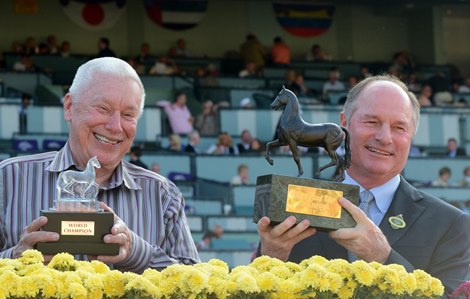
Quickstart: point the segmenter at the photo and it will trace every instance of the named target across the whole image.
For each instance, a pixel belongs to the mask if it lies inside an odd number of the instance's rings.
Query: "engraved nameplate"
[[[287,212],[291,212],[333,218],[341,219],[341,207],[338,202],[338,199],[343,196],[343,192],[341,191],[311,187],[289,184],[288,187],[286,209]]]
[[[70,235],[89,236],[93,236],[95,232],[95,222],[93,221],[61,221],[61,235]]]

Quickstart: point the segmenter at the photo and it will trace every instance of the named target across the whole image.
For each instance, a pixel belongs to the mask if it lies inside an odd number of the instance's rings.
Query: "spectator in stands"
[[[178,68],[174,60],[170,59],[166,56],[160,56],[159,60],[155,62],[155,64],[150,68],[149,73],[151,75],[173,75],[178,74]]]
[[[11,45],[11,52],[14,53],[20,54],[24,54],[25,48],[23,44],[17,41],[13,41]]]
[[[247,97],[243,98],[240,102],[240,108],[245,109],[251,109],[253,108],[253,104],[249,97]]]
[[[411,92],[418,93],[422,89],[422,85],[417,79],[417,75],[415,71],[408,76],[406,83]]]
[[[464,148],[460,148],[456,139],[454,138],[449,138],[447,142],[447,150],[446,155],[449,157],[462,157],[466,156],[466,152]]]
[[[249,177],[249,170],[247,165],[245,164],[240,164],[237,169],[237,175],[232,178],[230,182],[232,186],[233,185],[246,185],[250,184]]]
[[[458,186],[465,187],[470,187],[470,166],[468,166],[464,168],[463,173],[463,178],[459,181]]]
[[[449,181],[452,175],[451,170],[449,167],[445,166],[439,169],[438,177],[436,180],[432,181],[431,185],[435,187],[446,187],[450,186],[450,182]]]
[[[357,77],[354,75],[349,75],[347,79],[347,90],[351,90],[359,81]]]
[[[202,152],[200,148],[199,149],[200,141],[200,135],[198,131],[197,130],[193,130],[188,136],[189,141],[187,145],[185,146],[184,150],[185,152],[196,153],[200,153]]]
[[[421,151],[420,147],[417,146],[412,144],[410,148],[409,155],[409,157],[421,157],[422,155],[422,151]]]
[[[265,148],[262,142],[257,138],[253,138],[252,143],[251,141],[251,145],[250,152],[253,153],[263,153],[265,149]]]
[[[6,159],[0,163],[0,244],[0,258],[19,258],[25,250],[35,248],[36,243],[58,241],[59,233],[41,230],[48,220],[39,214],[41,210],[51,208],[57,196],[56,184],[59,174],[68,169],[83,170],[90,159],[96,156],[102,166],[96,169],[96,182],[100,189],[97,198],[101,209],[114,213],[114,224],[104,239],[105,243],[119,244],[119,254],[115,256],[77,256],[77,258],[97,259],[117,270],[141,273],[149,267],[160,269],[175,263],[192,264],[200,262],[184,212],[184,200],[178,188],[168,179],[148,171],[144,171],[124,160],[135,138],[138,120],[144,108],[144,88],[138,74],[124,61],[116,58],[106,57],[90,60],[79,68],[64,100],[64,117],[69,127],[69,138],[65,146],[59,151]],[[34,172],[22,171],[22,169],[34,169]],[[46,263],[52,256],[45,256]]]
[[[191,57],[191,54],[189,50],[187,49],[186,42],[183,38],[179,38],[176,42],[176,46],[169,49],[169,56],[175,58],[173,57],[177,57],[184,58]]]
[[[255,63],[256,67],[256,71],[259,72],[264,68],[266,61],[267,52],[264,46],[258,41],[257,37],[253,34],[248,34],[246,37],[246,41],[241,45],[240,50],[240,54],[245,64],[249,62]]]
[[[71,53],[71,45],[69,41],[63,41],[60,48],[60,55],[65,58],[70,57]]]
[[[216,238],[217,237],[215,233],[214,232],[209,230],[210,231],[205,232],[201,239],[196,245],[197,250],[204,250],[209,249],[213,246],[211,246],[212,240]]]
[[[223,236],[224,232],[223,228],[220,225],[216,224],[213,229],[209,230],[205,233],[204,234],[201,240],[196,244],[196,248],[199,250],[209,249],[213,246],[211,244],[213,239],[219,239]]]
[[[324,232],[311,228],[309,220],[298,220],[292,215],[279,224],[273,226],[267,216],[258,221],[258,230],[261,240],[258,255],[266,255],[286,261],[299,262],[314,255],[319,255],[329,259],[339,258],[386,264],[402,264],[409,273],[415,269],[421,269],[441,280],[448,294],[470,278],[470,217],[466,214],[440,199],[419,190],[409,184],[400,174],[407,162],[408,152],[419,122],[419,106],[415,97],[400,80],[386,76],[375,76],[362,81],[350,92],[340,117],[340,123],[349,130],[351,138],[352,165],[346,170],[344,183],[359,185],[360,191],[367,190],[374,196],[365,212],[344,198],[338,200],[339,204],[350,213],[357,223],[355,227]],[[398,215],[402,217],[401,228],[391,227],[389,221]]]
[[[130,157],[129,163],[136,165],[145,169],[148,169],[148,167],[145,163],[141,161],[142,151],[140,147],[138,146],[135,146],[131,147],[129,155]]]
[[[172,133],[179,134],[188,134],[194,130],[193,125],[194,119],[191,114],[186,104],[187,100],[187,95],[183,92],[178,92],[175,96],[173,104],[168,101],[158,101],[157,105],[163,108],[169,121],[171,127]]]
[[[144,75],[145,73],[145,66],[137,61],[137,59],[131,57],[127,59],[127,63],[140,75]]]
[[[325,52],[320,45],[316,44],[313,44],[310,50],[307,54],[306,56],[306,60],[309,61],[319,62],[331,60],[331,56],[330,58]]]
[[[53,34],[49,34],[47,37],[47,45],[49,50],[49,54],[56,55],[58,55],[60,52],[60,48],[58,44],[56,36]]]
[[[324,83],[323,88],[323,98],[326,99],[328,98],[328,92],[331,91],[345,91],[346,89],[345,85],[340,80],[339,82],[340,74],[338,67],[334,67],[330,69],[328,77],[328,81]]]
[[[304,76],[300,73],[296,73],[294,81],[290,83],[291,84],[287,87],[298,97],[305,97],[310,96],[312,95],[310,91],[306,85],[305,84]]]
[[[360,66],[360,70],[359,81],[360,81],[372,76],[372,75],[369,71],[369,67],[366,65],[362,65]]]
[[[206,136],[208,135],[211,136],[216,134],[218,130],[216,118],[215,107],[213,103],[210,99],[206,99],[203,104],[203,109],[201,113],[197,115],[195,123],[195,128],[199,131],[201,135]]]
[[[390,68],[397,72],[398,77],[405,79],[414,71],[414,65],[408,52],[404,50],[397,52],[393,55],[393,60],[392,64]]]
[[[224,155],[237,155],[239,154],[237,146],[233,146],[233,142],[231,136],[226,132],[221,132],[218,137],[218,139],[217,143],[212,145],[208,148],[206,152],[207,154]]]
[[[278,36],[274,38],[274,43],[271,49],[271,59],[273,64],[276,65],[289,65],[291,60],[291,54],[289,46],[287,45],[281,37]]]
[[[48,45],[46,43],[42,42],[40,44],[39,42],[38,49],[38,53],[36,54],[44,55],[48,55],[50,51]]]
[[[180,152],[183,150],[182,139],[181,141],[181,136],[177,134],[170,134],[169,137],[169,143],[168,150],[176,152]]]
[[[160,170],[160,166],[159,164],[154,162],[154,163],[151,164],[151,171],[156,172],[154,173],[160,174],[161,168]]]
[[[24,50],[24,54],[30,56],[37,54],[39,51],[35,38],[31,37],[28,37],[25,42]]]
[[[154,62],[156,58],[156,57],[150,54],[150,46],[147,42],[143,42],[141,45],[140,52],[138,56],[136,57],[136,61],[141,64],[144,65],[150,64]]]
[[[468,78],[466,78],[463,85],[460,85],[459,89],[458,87],[458,92],[461,93],[470,93],[470,77]]]
[[[431,102],[432,94],[432,89],[430,85],[426,84],[422,86],[420,93],[418,97],[418,102],[420,105],[420,107],[427,107],[432,106],[432,100]]]
[[[259,73],[257,72],[256,65],[254,62],[250,61],[245,63],[245,68],[240,71],[239,73],[239,77],[242,78],[250,78],[259,76]]]
[[[21,72],[32,72],[36,71],[36,68],[33,61],[29,55],[23,54],[22,53],[20,60],[14,63],[13,68],[14,71]]]
[[[109,39],[105,37],[100,37],[102,38],[99,38],[97,46],[98,48],[98,52],[97,57],[116,57],[116,53],[110,48],[110,43]]]
[[[251,149],[251,144],[253,140],[253,137],[251,133],[248,129],[244,129],[241,133],[240,137],[241,139],[239,143],[237,144],[238,152],[241,153],[249,152]]]
[[[452,103],[453,99],[452,95],[449,90],[450,90],[450,80],[447,75],[443,72],[437,72],[430,78],[429,78],[427,83],[431,86],[433,92],[433,96],[432,101],[436,106],[446,106]]]
[[[32,102],[31,96],[27,94],[23,94],[21,98],[21,103],[19,113],[19,133],[22,134],[27,134],[28,132],[27,120],[28,118],[28,109]]]

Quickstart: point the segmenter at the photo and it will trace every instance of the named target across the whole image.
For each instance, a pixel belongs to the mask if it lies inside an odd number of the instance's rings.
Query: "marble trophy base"
[[[46,255],[51,255],[63,252],[69,253],[73,255],[79,254],[94,255],[115,255],[119,254],[119,244],[107,244],[103,242],[103,237],[111,232],[111,229],[114,223],[114,215],[109,212],[97,212],[91,213],[67,212],[41,211],[41,215],[48,217],[48,222],[43,228],[44,231],[51,231],[59,233],[60,237],[57,242],[42,242],[36,244],[36,249]]]
[[[256,224],[263,216],[268,216],[273,224],[278,224],[285,220],[288,216],[292,215],[296,217],[298,222],[304,219],[308,219],[312,227],[322,230],[333,230],[353,227],[357,224],[348,211],[342,208],[337,201],[340,197],[344,197],[356,205],[359,205],[359,187],[352,185],[326,181],[294,177],[290,177],[277,175],[266,175],[257,177],[253,220]]]

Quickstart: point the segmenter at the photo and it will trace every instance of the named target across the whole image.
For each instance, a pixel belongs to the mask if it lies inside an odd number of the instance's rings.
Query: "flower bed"
[[[408,274],[402,266],[356,261],[351,264],[344,260],[327,260],[319,256],[315,256],[298,264],[282,261],[264,256],[258,258],[247,266],[238,266],[230,271],[226,263],[217,259],[191,266],[173,265],[160,272],[149,268],[141,275],[109,269],[105,264],[97,261],[76,261],[71,255],[64,253],[56,255],[46,267],[43,263],[43,257],[37,250],[27,250],[20,259],[0,259],[0,299],[5,298],[226,298],[394,298],[437,298],[443,294],[444,288],[439,280],[420,270]]]

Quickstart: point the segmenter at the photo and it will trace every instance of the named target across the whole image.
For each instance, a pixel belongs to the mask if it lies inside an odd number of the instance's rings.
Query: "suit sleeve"
[[[450,293],[457,288],[464,282],[470,280],[470,216],[464,213],[460,213],[450,225],[448,230],[438,242],[433,253],[430,265],[427,269],[423,269],[431,275],[441,280],[446,289],[446,293]],[[385,264],[390,264],[394,263],[403,265],[407,271],[411,272],[415,269],[413,265],[396,251],[392,249],[390,255]]]

